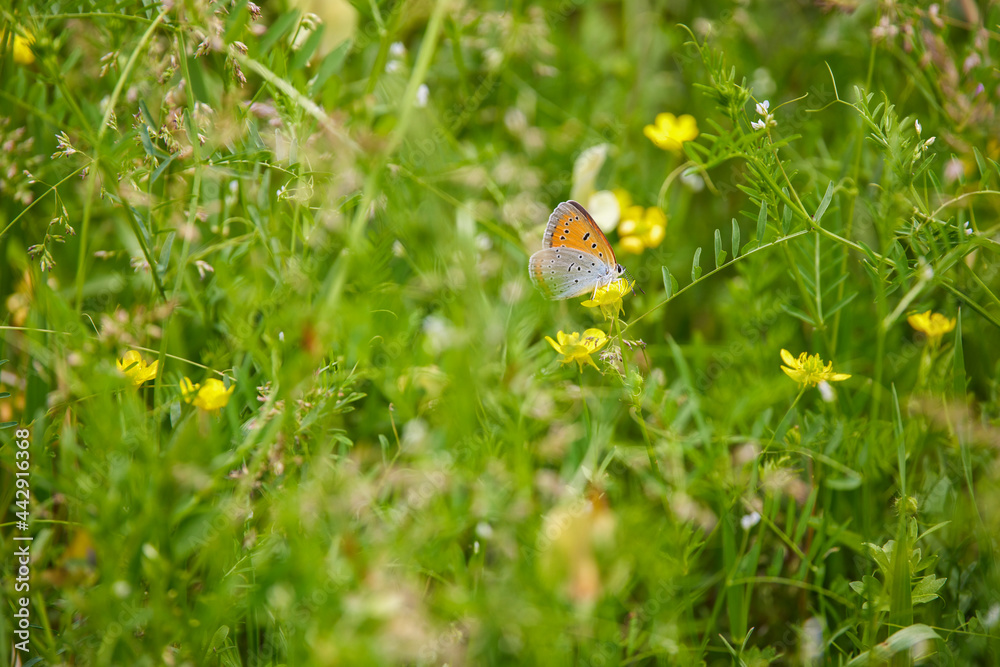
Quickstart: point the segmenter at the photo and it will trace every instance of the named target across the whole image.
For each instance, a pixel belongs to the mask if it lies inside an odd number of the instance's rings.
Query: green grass
[[[997,565],[1000,421],[1000,179],[996,69],[1000,40],[997,8],[905,3],[444,3],[311,3],[262,4],[194,2],[0,6],[0,237],[5,261],[0,268],[0,440],[4,608],[0,665],[582,664],[587,665],[990,665],[1000,661],[1000,572]],[[608,320],[576,299],[548,302],[531,286],[526,268],[554,206],[590,194],[573,166],[586,148],[607,150],[590,189],[627,191],[633,204],[666,212],[665,239],[632,255],[623,225],[608,238],[645,293],[625,296],[622,316]],[[597,327],[610,337],[583,372],[560,358],[544,338]],[[658,149],[643,131],[662,112],[693,115],[701,133],[678,151]],[[817,354],[848,379],[803,388],[781,371],[781,352]],[[138,390],[117,365],[130,349],[158,367]],[[955,328],[928,338],[907,319],[926,310],[945,315]],[[32,536],[29,593],[15,590],[18,548]],[[29,595],[30,647],[14,652],[16,617]],[[19,508],[17,466],[28,450],[30,501]],[[205,402],[212,377],[232,392],[219,410]],[[757,129],[764,99],[776,124]],[[184,377],[203,386],[196,398],[180,388]]]

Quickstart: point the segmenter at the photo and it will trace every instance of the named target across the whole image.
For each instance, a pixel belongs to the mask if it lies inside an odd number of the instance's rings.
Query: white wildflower
[[[829,383],[825,380],[818,383],[817,387],[824,402],[831,403],[835,401],[835,394],[833,389]]]
[[[419,108],[426,107],[429,97],[429,87],[425,84],[421,84],[418,88],[416,92],[415,105]]]
[[[749,514],[742,517],[741,516],[740,523],[743,530],[747,531],[759,523],[761,519],[761,515],[758,512],[754,511]]]
[[[764,129],[768,127],[773,127],[777,125],[773,115],[769,111],[770,105],[768,99],[756,104],[755,109],[757,113],[761,118],[757,121],[751,122],[752,128],[756,130]]]

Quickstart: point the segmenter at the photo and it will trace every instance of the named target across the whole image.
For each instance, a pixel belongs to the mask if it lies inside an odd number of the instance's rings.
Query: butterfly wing
[[[594,255],[586,254],[583,249],[575,249],[567,247],[553,247],[541,250],[533,254],[529,261],[529,274],[532,281],[542,294],[548,299],[557,300],[570,298],[593,292],[598,285],[607,284],[611,278],[611,268]]]
[[[614,267],[617,262],[613,251],[605,236],[586,209],[576,201],[571,200],[559,204],[550,216],[543,239],[543,248],[567,248],[595,256],[609,267]]]

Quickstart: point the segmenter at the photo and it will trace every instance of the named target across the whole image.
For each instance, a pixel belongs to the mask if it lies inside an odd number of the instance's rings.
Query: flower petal
[[[804,383],[804,373],[800,370],[795,370],[782,366],[781,365],[781,370],[789,377],[800,384]]]
[[[194,383],[186,376],[180,381],[180,387],[183,400],[190,405],[195,400],[201,387],[201,383]]]
[[[137,350],[128,350],[118,362],[119,369],[124,372],[130,370],[138,364],[141,364],[142,360],[141,356]]]
[[[627,236],[621,240],[621,247],[623,252],[634,254],[640,254],[644,251],[644,246],[641,240],[634,236]]]
[[[607,190],[604,190],[593,193],[588,200],[588,209],[601,231],[607,234],[614,230],[619,223],[621,212],[617,198],[613,192]]]
[[[644,240],[648,248],[654,248],[659,246],[665,238],[665,227],[658,225],[651,228],[645,236]]]
[[[594,184],[610,148],[610,144],[604,143],[589,148],[582,152],[574,164],[571,192],[571,199],[584,202],[588,201],[594,191]]]

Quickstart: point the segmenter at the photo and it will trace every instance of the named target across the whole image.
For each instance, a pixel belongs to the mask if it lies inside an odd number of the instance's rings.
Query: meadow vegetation
[[[834,0],[762,2],[370,0],[39,2],[0,3],[0,372],[3,616],[0,665],[336,665],[340,664],[823,665],[1000,665],[1000,262],[1000,75],[1000,7],[995,3]],[[586,297],[551,302],[533,288],[527,269],[554,206],[571,198],[590,209],[642,293],[621,282]],[[31,536],[30,593],[15,591],[17,536]],[[30,650],[16,650],[19,600],[29,596]],[[15,494],[30,479],[30,500]]]

